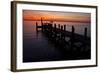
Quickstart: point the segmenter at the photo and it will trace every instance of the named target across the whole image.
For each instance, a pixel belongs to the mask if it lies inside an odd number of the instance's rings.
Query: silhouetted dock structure
[[[36,31],[38,31],[38,29],[41,29],[42,33],[48,38],[50,42],[57,46],[57,47],[62,48],[65,50],[67,50],[69,47],[70,50],[68,51],[71,51],[75,49],[76,49],[77,52],[82,50],[83,51],[85,50],[86,51],[85,54],[89,54],[90,54],[91,43],[90,37],[87,36],[87,28],[84,28],[84,35],[81,35],[77,33],[75,33],[75,28],[73,25],[71,28],[71,32],[66,30],[66,24],[64,25],[59,24],[47,23],[43,23],[43,21],[41,18],[41,26],[38,26],[38,24],[36,21]],[[82,52],[78,52],[81,53],[79,54],[78,55],[82,54]],[[85,55],[87,56],[85,57],[90,57],[90,55],[89,56]]]

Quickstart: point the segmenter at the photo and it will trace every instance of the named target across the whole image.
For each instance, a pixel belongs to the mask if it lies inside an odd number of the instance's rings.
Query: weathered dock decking
[[[87,28],[84,29],[84,35],[82,35],[75,33],[75,29],[73,25],[72,28],[72,32],[68,31],[66,31],[66,25],[60,26],[60,24],[58,25],[58,29],[55,23],[53,28],[52,24],[53,25],[54,24],[46,23],[45,23],[40,26],[38,26],[37,22],[36,24],[36,29],[38,32],[38,28],[41,28],[42,31],[46,33],[52,38],[53,36],[57,37],[58,36],[61,38],[70,37],[70,38],[75,40],[73,41],[80,41],[81,42],[86,41],[88,44],[90,41],[90,39],[91,38],[87,37]]]

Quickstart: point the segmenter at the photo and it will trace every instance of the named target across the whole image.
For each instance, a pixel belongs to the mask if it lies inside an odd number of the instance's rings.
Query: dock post
[[[61,26],[61,32],[60,30],[61,37],[60,37],[62,40],[63,36],[63,26]]]
[[[38,39],[38,23],[36,21],[36,35]]]
[[[38,31],[38,23],[36,21],[36,31]]]
[[[60,30],[61,34],[63,30],[63,26],[61,26],[61,32]]]
[[[54,24],[54,28],[56,29],[56,24]]]
[[[74,34],[75,30],[74,26],[72,26],[72,34]]]
[[[64,25],[64,33],[66,30],[66,25]],[[65,34],[63,35],[64,37],[65,40]]]
[[[52,27],[53,24],[51,22],[50,29],[50,33],[51,31],[50,36],[51,38],[53,34]]]
[[[66,25],[64,25],[64,31],[66,31]]]
[[[43,23],[43,21],[41,17],[41,26]]]
[[[56,24],[54,24],[54,39],[56,43],[56,36],[57,38],[56,33],[57,35],[56,30]]]
[[[60,29],[60,24],[58,24],[58,29]]]
[[[71,38],[71,49],[73,49],[74,45],[74,44],[75,40],[74,42],[75,37],[74,32],[75,34],[75,29],[73,25],[72,26],[72,30],[70,40]]]
[[[42,29],[41,27],[42,31],[44,30],[43,21],[41,17],[41,23]]]
[[[54,24],[54,31],[56,35],[56,24]]]
[[[61,30],[63,30],[63,26],[61,26]]]
[[[54,24],[54,32],[56,35],[56,24]]]

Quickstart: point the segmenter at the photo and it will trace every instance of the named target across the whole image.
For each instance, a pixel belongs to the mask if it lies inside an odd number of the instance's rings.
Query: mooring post
[[[55,38],[53,39],[56,39],[56,24],[54,24],[54,36]]]
[[[66,25],[64,25],[64,32],[66,32]],[[63,34],[64,40],[65,38],[65,34]]]
[[[61,26],[61,30],[63,30],[63,26]]]
[[[58,29],[60,29],[60,24],[58,24]]]
[[[52,31],[52,26],[53,24],[51,22],[50,28],[50,32],[51,32],[50,36],[52,37],[53,32]]]
[[[36,35],[38,39],[38,23],[36,21]]]
[[[41,26],[43,28],[41,28],[43,32],[44,28],[43,23],[43,19],[41,17]]]
[[[41,27],[43,25],[43,21],[41,17]]]
[[[54,28],[56,29],[56,24],[54,24]]]
[[[56,34],[56,24],[54,24],[54,31]]]
[[[73,25],[72,26],[72,30],[70,40],[71,38],[71,49],[73,49],[74,45],[74,43],[75,39],[74,41],[75,35],[74,37],[75,29]]]
[[[60,37],[62,40],[63,36],[63,26],[61,26],[61,30],[60,31],[61,37]]]
[[[75,30],[74,26],[72,26],[72,34],[74,34]]]
[[[36,31],[38,31],[38,23],[36,21]]]
[[[64,31],[66,31],[66,25],[64,25]]]

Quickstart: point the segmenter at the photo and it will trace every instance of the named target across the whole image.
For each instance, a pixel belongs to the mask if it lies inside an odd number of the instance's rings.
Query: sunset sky
[[[41,19],[41,18],[46,21],[56,21],[69,22],[77,22],[86,23],[90,23],[91,21],[91,14],[89,13],[85,13],[71,12],[61,12],[47,11],[38,11],[34,10],[36,11],[32,10],[23,10],[23,17],[24,21],[40,21]]]

